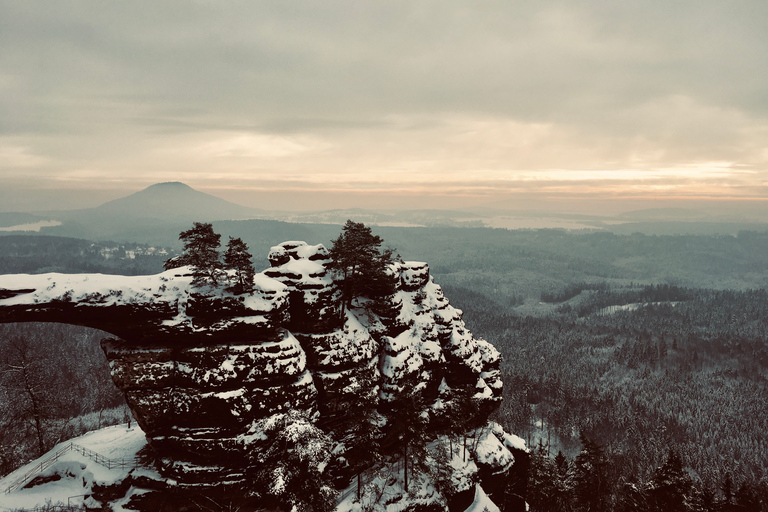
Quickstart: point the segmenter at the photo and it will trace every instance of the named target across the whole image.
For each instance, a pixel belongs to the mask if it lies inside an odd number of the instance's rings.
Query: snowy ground
[[[22,467],[0,480],[0,512],[21,508],[33,508],[47,503],[82,504],[94,483],[104,484],[118,482],[126,477],[129,469],[110,469],[75,451],[67,451],[50,467],[39,474],[47,475],[60,474],[62,479],[26,489],[18,489],[6,494],[6,489],[20,478],[59,450],[73,443],[110,459],[131,459],[147,444],[143,431],[134,425],[130,430],[123,424],[91,432],[59,444],[45,455]],[[366,503],[377,502],[376,510],[402,512],[415,503],[430,503],[435,501],[435,491],[429,478],[412,474],[411,493],[405,500],[403,467],[400,462],[386,466],[374,474],[366,475],[363,481],[365,489],[363,503],[357,501],[356,480],[344,491],[336,512],[359,512]],[[430,450],[435,450],[441,444],[448,449],[454,489],[463,490],[472,487],[477,468],[474,460],[492,461],[500,467],[513,463],[505,447],[526,448],[523,440],[505,433],[494,423],[490,429],[479,429],[476,433],[477,439],[469,438],[466,460],[463,443],[449,443],[444,439],[430,443]],[[466,512],[495,512],[499,509],[489,500],[482,489],[477,485],[474,501]],[[128,502],[132,494],[146,492],[132,487],[124,499],[112,504],[113,510],[119,512],[124,510],[120,505]],[[376,498],[372,483],[379,486],[383,492]],[[135,471],[146,473],[155,473],[151,470],[142,468]],[[504,436],[499,440],[493,431]],[[91,505],[96,503],[85,501]]]
[[[114,426],[91,432],[59,444],[42,457],[22,467],[0,480],[0,511],[10,510],[18,508],[33,508],[49,501],[53,503],[74,504],[81,504],[95,482],[101,484],[121,481],[127,474],[130,469],[110,469],[75,451],[67,451],[50,467],[40,474],[49,475],[57,473],[63,476],[60,480],[44,484],[28,489],[18,489],[6,494],[6,489],[22,476],[58,450],[73,443],[98,453],[109,459],[132,459],[146,443],[144,432],[133,424],[132,428],[128,429],[126,424]]]
[[[445,437],[429,443],[429,449],[432,453],[441,448],[448,453],[452,487],[457,491],[464,491],[474,488],[474,500],[465,512],[498,512],[499,508],[490,500],[480,485],[474,483],[478,469],[476,460],[502,468],[514,464],[513,457],[507,448],[515,448],[527,451],[524,440],[516,436],[505,433],[498,425],[491,423],[488,428],[475,430],[474,437],[468,438],[466,455],[463,442],[450,443]],[[386,464],[373,474],[369,473],[364,474],[362,480],[362,499],[357,500],[357,480],[353,479],[349,487],[340,493],[340,501],[334,512],[360,512],[367,508],[382,512],[404,512],[415,505],[441,502],[442,498],[437,496],[432,478],[417,474],[411,475],[410,494],[404,491],[404,477],[402,460],[391,464]]]

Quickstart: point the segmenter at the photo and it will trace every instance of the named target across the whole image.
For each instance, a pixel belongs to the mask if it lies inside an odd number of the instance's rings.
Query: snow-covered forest
[[[555,472],[551,465],[560,450],[573,462],[583,447],[585,438],[601,447],[605,456],[604,476],[615,507],[632,488],[650,488],[673,450],[694,481],[700,498],[710,493],[709,500],[727,502],[729,491],[739,496],[742,504],[750,492],[766,493],[765,471],[768,465],[768,381],[765,374],[768,367],[768,294],[764,291],[723,291],[692,289],[669,289],[671,302],[648,301],[648,305],[607,314],[587,305],[606,302],[613,305],[636,304],[641,296],[660,298],[658,289],[648,288],[617,292],[589,291],[541,317],[524,317],[502,312],[490,301],[455,288],[447,290],[463,308],[468,325],[494,343],[502,353],[505,397],[497,416],[505,427],[528,439],[537,451],[533,461],[534,473],[541,480],[529,489],[551,510],[547,485],[569,487],[572,474]],[[679,300],[683,290],[687,299]]]

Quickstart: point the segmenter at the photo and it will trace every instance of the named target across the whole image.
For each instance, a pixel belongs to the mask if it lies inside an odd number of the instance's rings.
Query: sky
[[[177,181],[244,205],[272,209],[322,209],[352,207],[435,208],[491,207],[608,211],[645,207],[737,202],[759,204],[768,201],[768,3],[763,0],[606,0],[370,1],[74,1],[0,0],[0,212],[92,207],[159,182]]]

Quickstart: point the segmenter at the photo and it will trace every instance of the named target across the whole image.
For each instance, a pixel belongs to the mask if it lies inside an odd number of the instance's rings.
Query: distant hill
[[[168,182],[156,184],[128,196],[107,202],[95,208],[54,212],[47,212],[47,217],[63,222],[61,226],[43,228],[40,234],[92,239],[113,239],[137,241],[151,239],[155,244],[158,240],[175,239],[181,226],[185,226],[195,221],[204,222],[258,218],[266,215],[263,210],[242,206],[194,189],[180,182]],[[162,238],[148,235],[162,233]]]
[[[85,211],[99,215],[115,215],[145,218],[153,218],[172,221],[182,221],[191,219],[202,220],[230,220],[252,218],[264,213],[264,211],[239,205],[206,193],[198,191],[180,182],[167,182],[156,184],[128,196],[110,201],[98,207]]]

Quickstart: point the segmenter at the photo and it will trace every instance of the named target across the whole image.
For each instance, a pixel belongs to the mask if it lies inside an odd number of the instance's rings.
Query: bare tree
[[[35,438],[39,455],[44,454],[50,446],[46,438],[46,431],[47,425],[54,415],[55,404],[46,377],[50,370],[47,366],[45,361],[35,349],[27,337],[13,336],[6,344],[1,367],[3,384],[10,396],[11,404],[9,422]]]

